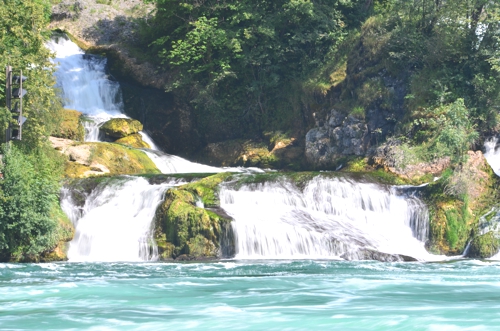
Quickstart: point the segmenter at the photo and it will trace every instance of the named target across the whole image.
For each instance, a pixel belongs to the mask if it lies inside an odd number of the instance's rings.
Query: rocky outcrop
[[[318,126],[312,129],[307,133],[306,138],[305,154],[308,161],[316,167],[330,167],[335,166],[340,159],[347,156],[362,156],[366,154],[370,145],[370,137],[368,127],[364,119],[358,118],[352,115],[347,115],[332,109],[324,122],[318,122]]]
[[[471,241],[470,246],[467,257],[474,258],[489,258],[495,255],[499,252],[500,248],[500,240],[497,233],[489,232],[483,235],[477,236]]]
[[[462,164],[449,171],[439,179],[431,182],[423,188],[423,197],[429,207],[430,221],[430,231],[429,240],[426,244],[429,251],[440,254],[453,255],[459,255],[463,253],[468,242],[472,240],[470,255],[476,257],[484,256],[485,252],[494,250],[492,245],[499,245],[489,236],[478,238],[482,232],[480,228],[480,219],[487,211],[491,210],[491,206],[497,204],[500,198],[500,178],[495,175],[480,151],[469,151],[467,157]]]
[[[378,146],[374,154],[371,159],[374,166],[385,170],[386,172],[391,173],[408,180],[419,181],[419,179],[429,175],[436,177],[440,176],[443,172],[451,166],[451,158],[447,156],[439,158],[426,162],[420,162],[412,163],[412,160],[406,160],[401,145],[401,141],[389,138],[388,141]]]
[[[81,178],[91,176],[98,176],[108,174],[114,175],[127,174],[159,174],[160,172],[155,165],[144,152],[118,144],[99,142],[79,143],[72,140],[50,137],[53,146],[68,158],[66,165],[66,176],[72,178]]]
[[[142,139],[142,135],[138,133],[137,133],[119,139],[114,142],[116,143],[126,145],[135,148],[151,148],[151,146]]]
[[[57,29],[70,33],[76,40],[81,48],[86,50],[93,47],[95,52],[99,50],[112,52],[114,56],[131,78],[137,81],[142,85],[162,89],[165,85],[166,77],[157,73],[157,68],[146,61],[137,59],[130,54],[130,49],[122,45],[133,44],[140,37],[137,35],[139,20],[147,21],[151,16],[155,6],[151,4],[146,4],[141,0],[105,0],[101,1],[87,0],[62,0],[52,6],[52,14],[50,28]]]
[[[139,132],[143,129],[143,125],[138,121],[133,119],[127,118],[115,118],[106,122],[100,127],[100,131],[105,134],[106,140],[131,147],[136,148],[152,148],[149,144],[143,141],[142,136]]]

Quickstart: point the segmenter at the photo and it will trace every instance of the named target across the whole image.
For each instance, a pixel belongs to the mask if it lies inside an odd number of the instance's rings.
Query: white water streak
[[[485,153],[484,155],[489,164],[490,165],[497,176],[500,176],[500,144],[498,144],[498,139],[497,137],[493,137],[485,142]]]

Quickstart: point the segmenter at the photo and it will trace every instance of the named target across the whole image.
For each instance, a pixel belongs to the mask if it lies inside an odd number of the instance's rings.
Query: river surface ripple
[[[207,263],[64,263],[42,264],[0,264],[0,330],[212,330],[321,330],[325,329],[346,330],[500,330],[500,263],[493,261],[461,261],[441,263],[395,263],[328,261],[313,260],[309,261],[226,261]]]

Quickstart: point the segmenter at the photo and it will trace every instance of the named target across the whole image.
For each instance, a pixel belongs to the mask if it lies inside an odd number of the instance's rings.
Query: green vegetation
[[[62,173],[63,161],[54,150],[49,147],[28,151],[13,145],[4,147],[1,171],[4,179],[0,182],[0,252],[1,260],[37,260],[40,254],[54,249],[61,240],[66,240],[71,237],[72,227],[68,224],[59,207],[59,180]]]
[[[60,154],[49,146],[47,137],[59,127],[65,128],[64,119],[61,125],[61,103],[54,86],[53,65],[50,61],[50,52],[44,45],[51,33],[46,28],[49,22],[51,2],[47,0],[1,0],[0,8],[0,132],[4,131],[12,120],[5,102],[5,66],[13,66],[14,74],[19,74],[21,69],[27,80],[22,87],[28,91],[23,101],[23,115],[28,118],[23,127],[23,140],[3,145],[1,172],[4,178],[0,182],[0,260],[29,261],[50,260],[57,256],[64,259],[63,242],[71,239],[73,235],[73,227],[60,209],[58,199],[64,161]],[[76,131],[70,135],[80,134]]]
[[[500,249],[500,240],[495,233],[491,232],[486,233],[486,234],[475,237],[472,241],[470,247],[468,256],[472,258],[489,258],[498,253]]]
[[[141,135],[137,133],[136,134],[132,134],[125,137],[119,139],[114,142],[116,143],[126,145],[135,148],[151,148],[151,147],[148,143],[144,142]]]
[[[160,59],[163,69],[172,73],[166,89],[190,100],[199,122],[202,135],[208,135],[213,139],[228,138],[240,129],[249,130],[248,134],[261,133],[267,129],[288,130],[301,116],[302,96],[306,87],[311,90],[311,76],[321,70],[344,39],[348,30],[358,26],[364,10],[362,1],[261,0],[257,1],[197,1],[155,0],[157,11],[154,21],[143,27],[143,42],[150,45],[150,51]]]
[[[61,122],[54,130],[51,135],[56,137],[69,139],[79,141],[84,141],[85,132],[84,128],[82,124],[82,113],[75,110],[65,109],[61,109],[58,113]]]

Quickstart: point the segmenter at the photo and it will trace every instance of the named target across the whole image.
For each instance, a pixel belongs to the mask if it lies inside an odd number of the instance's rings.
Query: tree
[[[28,119],[24,126],[23,139],[23,144],[29,144],[34,147],[41,145],[57,121],[56,111],[61,108],[61,104],[54,88],[55,81],[53,75],[54,66],[50,61],[51,55],[49,50],[44,45],[50,36],[50,32],[47,28],[50,19],[51,5],[50,0],[0,0],[0,67],[0,85],[5,87],[5,66],[11,65],[15,72],[23,69],[23,75],[28,77],[25,87],[29,92],[24,99],[23,112]],[[0,132],[5,129],[11,119],[11,115],[5,107],[5,93],[0,93]]]

